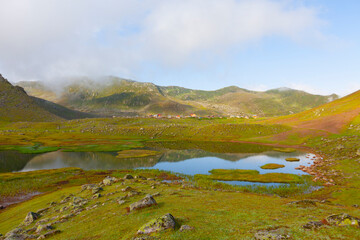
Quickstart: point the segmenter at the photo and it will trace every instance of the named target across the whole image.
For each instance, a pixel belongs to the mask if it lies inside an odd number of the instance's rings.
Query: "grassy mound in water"
[[[159,155],[161,152],[149,150],[125,150],[118,152],[117,158],[137,158],[153,156]]]
[[[296,149],[290,148],[274,148],[273,150],[278,152],[291,153],[296,151]]]
[[[199,174],[194,176],[205,177],[213,180],[232,181],[246,181],[251,182],[274,183],[300,183],[304,182],[304,178],[301,176],[293,174],[279,173],[271,173],[261,174],[256,170],[246,170],[238,169],[234,170],[228,169],[216,169],[209,171],[212,175],[203,175]]]
[[[269,163],[271,164],[266,164],[262,166],[261,165],[261,169],[275,169],[284,168],[285,166],[286,165],[279,164]]]
[[[297,162],[301,160],[298,158],[286,158],[285,160],[289,162]]]

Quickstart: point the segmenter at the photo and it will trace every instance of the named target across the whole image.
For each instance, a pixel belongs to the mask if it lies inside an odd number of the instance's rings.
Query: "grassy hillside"
[[[50,121],[61,120],[61,118],[49,112],[37,105],[35,101],[30,97],[26,93],[21,87],[15,87],[12,85],[4,78],[0,74],[0,121]]]
[[[358,117],[360,113],[360,90],[354,93],[326,104],[319,106],[310,110],[288,116],[286,116],[269,120],[268,122],[275,123],[286,124],[294,126],[298,128],[314,129],[321,130],[333,133],[338,133],[345,129],[348,125]]]
[[[56,93],[45,85],[39,82],[20,82],[19,86],[23,86],[30,95],[43,98],[77,110],[96,113],[106,115],[135,115],[154,114],[158,113],[167,114],[182,114],[187,115],[191,113],[195,113],[199,115],[217,114],[228,115],[251,115],[255,114],[261,116],[277,116],[300,112],[321,105],[337,98],[337,95],[326,96],[314,95],[301,91],[286,89],[277,89],[264,92],[251,91],[233,86],[228,87],[213,91],[196,90],[173,86],[166,87],[158,86],[152,83],[146,83],[127,80],[114,77],[108,77],[103,79],[95,81],[91,79],[76,79],[65,85],[64,90],[60,93]]]

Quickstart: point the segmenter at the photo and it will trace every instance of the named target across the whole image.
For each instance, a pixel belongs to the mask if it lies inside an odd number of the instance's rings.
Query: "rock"
[[[130,211],[137,210],[143,208],[149,207],[153,205],[157,205],[157,203],[154,198],[150,195],[147,195],[146,197],[141,200],[130,205]]]
[[[126,196],[126,198],[128,198],[138,195],[140,195],[140,192],[134,191],[129,192]]]
[[[58,204],[56,202],[52,202],[48,204],[51,206],[56,206]]]
[[[58,234],[62,232],[59,230],[54,230],[49,232],[48,232],[38,237],[37,239],[45,239],[56,234]]]
[[[294,201],[287,204],[290,205],[294,205],[301,208],[316,207],[316,202],[312,200],[305,199],[305,200]]]
[[[115,182],[118,180],[114,177],[107,176],[102,182],[105,186],[110,186]]]
[[[7,208],[6,207],[2,205],[0,205],[0,210]]]
[[[286,229],[282,228],[278,228],[274,229],[264,230],[259,230],[254,236],[256,240],[276,240],[287,239],[291,239],[291,236],[287,233]]]
[[[41,216],[38,214],[33,212],[29,212],[24,220],[24,224],[27,225],[29,225],[39,218]]]
[[[156,197],[162,195],[158,192],[155,193],[151,195],[154,197]]]
[[[134,177],[132,175],[128,174],[127,173],[124,177],[124,179],[134,179]]]
[[[80,197],[74,197],[72,203],[71,201],[69,205],[71,206],[78,207],[82,206],[87,203],[87,200],[84,199]]]
[[[159,239],[151,236],[145,235],[140,235],[142,236],[137,236],[131,239],[134,240],[155,240]]]
[[[182,225],[179,230],[180,232],[193,230],[194,228],[194,227],[187,225]]]
[[[301,226],[305,229],[314,230],[319,228],[323,226],[324,224],[320,221],[309,221],[311,222],[304,224],[306,225]]]
[[[41,215],[46,212],[51,208],[48,207],[46,208],[41,209],[36,212],[38,215]]]
[[[5,235],[5,237],[8,237],[12,235],[18,235],[24,232],[24,230],[20,228],[16,228],[12,230]]]
[[[140,176],[135,176],[135,179],[147,180],[147,178],[139,175]]]
[[[327,223],[331,225],[344,226],[354,226],[359,227],[360,219],[349,215],[345,213],[340,214],[334,215],[329,216],[325,219]]]
[[[128,186],[122,189],[120,190],[123,192],[125,192],[133,190],[131,187]]]
[[[39,225],[36,230],[36,233],[40,233],[46,230],[51,230],[54,228],[49,224],[45,225]]]
[[[360,156],[360,149],[358,149],[356,153],[356,155]]]
[[[4,239],[7,240],[22,240],[29,239],[33,239],[36,238],[26,234],[13,234],[8,236]]]
[[[93,195],[92,199],[97,199],[101,197],[102,195],[99,193],[97,193]]]
[[[118,203],[120,205],[122,205],[126,203],[126,201],[124,200],[119,200]]]
[[[163,231],[169,229],[175,229],[176,221],[175,223],[175,218],[169,213],[163,216],[152,220],[141,227],[137,232],[137,234],[149,234],[155,232]]]
[[[338,150],[341,150],[345,148],[343,145],[339,145],[335,148]]]

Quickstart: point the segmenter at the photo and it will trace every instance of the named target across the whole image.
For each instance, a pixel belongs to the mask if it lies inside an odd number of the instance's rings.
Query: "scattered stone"
[[[84,199],[80,197],[74,197],[73,200],[69,205],[71,206],[78,207],[82,206],[87,203],[87,200]]]
[[[157,187],[153,186],[150,188],[154,189]]]
[[[149,234],[155,232],[163,231],[169,229],[175,229],[176,221],[175,223],[175,218],[169,213],[163,216],[152,220],[141,227],[137,232],[137,234]]]
[[[147,194],[146,197],[141,200],[130,205],[130,211],[137,210],[143,208],[149,207],[153,205],[157,205],[157,203],[154,198],[151,195]]]
[[[317,206],[315,201],[306,199],[304,200],[294,201],[287,204],[290,205],[294,205],[301,208],[315,207]]]
[[[135,176],[135,179],[147,180],[147,178],[142,176]]]
[[[327,223],[331,225],[344,226],[354,226],[359,227],[360,219],[349,215],[345,213],[340,214],[334,215],[329,216],[325,219]]]
[[[138,195],[140,195],[140,192],[134,191],[129,192],[126,196],[126,198],[128,198]]]
[[[102,182],[105,186],[110,186],[115,182],[118,180],[114,177],[107,176]]]
[[[51,208],[48,207],[46,208],[44,208],[37,211],[37,214],[40,215],[41,215],[46,212]]]
[[[37,239],[45,239],[51,236],[61,233],[61,231],[59,230],[54,230],[49,232],[48,232],[38,237]]]
[[[122,189],[120,190],[123,192],[125,192],[133,190],[131,187],[128,186]]]
[[[287,232],[285,228],[277,228],[275,229],[263,230],[259,230],[254,236],[256,240],[276,240],[287,239],[291,239],[291,237]]]
[[[39,214],[33,212],[29,212],[26,217],[24,221],[25,226],[26,225],[30,225],[32,223],[40,217]]]
[[[120,205],[122,205],[126,203],[126,201],[124,200],[119,200],[118,203]]]
[[[140,235],[142,236],[137,236],[131,239],[134,240],[155,240],[159,239],[151,236],[145,235]]]
[[[151,195],[154,197],[156,197],[162,195],[158,192]]]
[[[97,193],[93,195],[92,199],[97,199],[101,197],[102,195],[99,193]]]
[[[356,155],[360,156],[360,149],[358,149],[356,153]]]
[[[324,224],[323,222],[319,221],[310,221],[310,222],[305,224],[305,225],[302,226],[304,229],[313,230],[317,229],[323,226]]]
[[[194,230],[194,227],[187,225],[182,225],[179,230],[181,232],[185,231],[189,231]]]
[[[16,228],[12,230],[5,235],[5,237],[8,237],[12,235],[18,235],[24,232],[24,230],[20,228]]]
[[[58,204],[56,202],[52,202],[48,205],[52,206],[56,206]]]
[[[36,230],[36,232],[37,234],[42,232],[46,230],[51,230],[54,228],[49,224],[45,225],[39,225]]]
[[[345,148],[343,145],[339,145],[335,148],[338,150],[341,150]]]
[[[127,173],[124,177],[124,179],[134,179],[134,177],[132,175],[128,174]]]

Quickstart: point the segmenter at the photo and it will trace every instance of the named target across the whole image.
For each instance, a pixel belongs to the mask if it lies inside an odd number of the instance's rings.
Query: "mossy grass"
[[[279,152],[288,153],[292,153],[296,151],[296,149],[290,148],[275,148],[272,150]]]
[[[286,158],[285,160],[289,162],[297,162],[301,160],[298,158]]]
[[[157,151],[150,150],[138,149],[135,149],[131,150],[125,150],[118,152],[117,158],[140,158],[144,157],[155,156],[161,154],[161,152]]]
[[[260,167],[262,169],[270,169],[268,170],[283,168],[285,167],[285,165],[272,163],[268,163],[270,164],[266,164]]]

